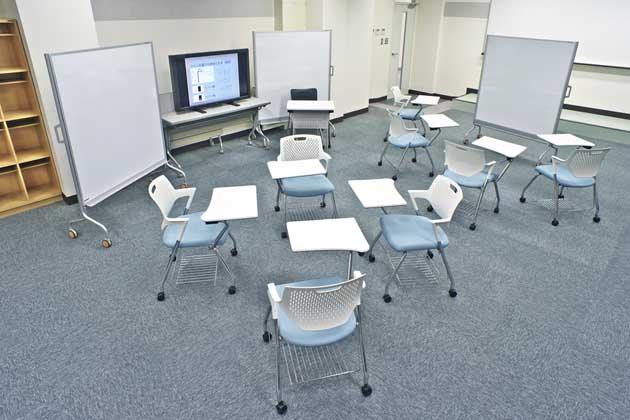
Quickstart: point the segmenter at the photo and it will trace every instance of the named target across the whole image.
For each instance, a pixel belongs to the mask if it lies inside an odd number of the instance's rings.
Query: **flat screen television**
[[[248,49],[227,50],[186,54],[169,55],[169,62],[175,109],[176,111],[197,110],[213,105],[231,102],[250,97],[249,56]]]

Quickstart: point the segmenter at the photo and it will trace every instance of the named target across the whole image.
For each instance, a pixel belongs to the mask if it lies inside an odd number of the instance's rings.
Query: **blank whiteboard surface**
[[[531,137],[544,133],[555,133],[564,99],[577,45],[572,42],[493,36],[488,35],[475,114],[475,123],[482,125],[508,130]]]
[[[52,75],[62,122],[65,126],[64,134],[71,152],[75,176],[83,203],[88,206],[93,206],[167,162],[159,108],[152,48],[150,43],[47,55],[49,68]]]
[[[256,96],[271,101],[271,104],[260,111],[260,120],[264,123],[269,123],[286,120],[288,116],[286,105],[290,98],[290,89],[313,88],[318,89],[318,100],[330,100],[331,31],[290,31],[288,32],[254,32],[254,52]]]
[[[540,0],[492,0],[487,31],[487,35],[497,35],[573,41],[580,42],[575,62],[582,63],[626,67],[630,67],[630,26],[627,21],[630,16],[630,0]]]

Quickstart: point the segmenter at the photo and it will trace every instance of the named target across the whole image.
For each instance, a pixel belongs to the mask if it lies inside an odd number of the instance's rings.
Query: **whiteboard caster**
[[[71,239],[75,239],[78,237],[78,233],[75,229],[71,228],[70,228],[67,233],[68,238]]]
[[[102,247],[108,249],[106,248],[110,248],[112,245],[112,241],[109,239],[103,239],[101,242]]]

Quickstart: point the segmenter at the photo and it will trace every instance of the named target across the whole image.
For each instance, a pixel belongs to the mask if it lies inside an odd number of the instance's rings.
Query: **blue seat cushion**
[[[590,177],[575,177],[566,166],[558,165],[557,168],[557,175],[558,183],[562,186],[576,188],[590,187],[595,183],[594,178]],[[541,165],[534,168],[538,173],[552,180],[553,180],[553,169],[552,165]]]
[[[447,169],[444,173],[444,175],[454,181],[458,184],[463,187],[472,188],[482,188],[487,176],[487,172],[483,171],[475,175],[471,176],[464,176],[456,173]],[[496,180],[497,176],[493,171],[488,180],[490,182]]]
[[[188,222],[181,242],[179,247],[191,247],[208,246],[213,244],[216,238],[221,232],[225,225],[224,223],[208,224],[201,220],[202,211],[182,216],[188,218]],[[171,224],[166,227],[163,232],[163,244],[170,248],[173,248],[179,236],[182,225],[176,224]],[[225,242],[229,228],[219,240],[217,245],[221,245]]]
[[[281,336],[290,343],[303,346],[318,346],[325,345],[337,342],[352,334],[356,326],[356,319],[354,312],[344,324],[330,329],[315,331],[309,331],[301,329],[298,325],[289,318],[280,306],[278,309],[278,324]],[[337,284],[343,281],[341,278],[325,278],[323,279],[309,280],[290,283],[276,286],[279,295],[282,296],[285,287],[289,286],[296,287],[313,287]]]
[[[429,140],[424,137],[416,132],[410,132],[399,136],[388,136],[388,142],[392,145],[399,148],[404,148],[409,147],[413,148],[420,147],[429,147]]]
[[[334,186],[325,175],[308,175],[310,176],[305,176],[286,178],[281,179],[282,190],[286,195],[296,197],[310,197],[327,194],[334,191]]]
[[[381,228],[385,238],[391,247],[398,252],[437,249],[438,246],[430,219],[422,216],[396,214],[381,216],[380,221]],[[441,248],[446,248],[448,245],[448,237],[440,227],[437,228],[441,243]]]
[[[400,117],[405,120],[415,120],[419,117],[420,113],[419,114],[420,109],[407,108],[403,108],[399,113]]]

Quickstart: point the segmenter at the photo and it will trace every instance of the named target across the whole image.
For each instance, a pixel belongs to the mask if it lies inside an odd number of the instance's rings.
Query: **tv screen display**
[[[230,102],[250,96],[249,69],[249,58],[248,49],[232,50],[174,55],[169,56],[169,60],[175,108],[176,111],[188,110],[201,108],[215,104]]]

